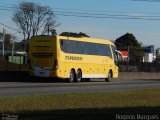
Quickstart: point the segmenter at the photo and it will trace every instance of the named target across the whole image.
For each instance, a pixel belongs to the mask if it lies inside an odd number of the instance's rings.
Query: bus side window
[[[111,59],[112,57],[111,50],[109,45],[107,45],[106,49],[107,47],[107,57],[108,55]]]

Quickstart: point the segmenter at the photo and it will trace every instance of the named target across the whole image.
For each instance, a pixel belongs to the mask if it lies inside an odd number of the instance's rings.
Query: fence
[[[21,55],[16,55],[14,56],[8,55],[3,56],[5,57],[1,56],[0,57],[0,71],[28,71],[29,66],[27,64],[27,56]]]
[[[21,55],[17,55],[13,56],[9,55],[5,55],[4,57],[0,56],[0,71],[28,71],[29,69],[29,65],[27,63],[27,56]],[[156,63],[152,62],[154,63],[138,62],[120,62],[118,65],[120,73],[121,72],[160,72],[160,63]]]
[[[122,62],[118,64],[120,72],[160,72],[160,63],[156,63],[152,62],[154,63],[142,62]]]

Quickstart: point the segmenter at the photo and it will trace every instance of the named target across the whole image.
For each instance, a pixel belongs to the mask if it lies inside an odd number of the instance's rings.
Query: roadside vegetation
[[[27,120],[34,120],[57,119],[66,119],[64,120],[73,119],[98,119],[106,119],[107,116],[114,117],[116,113],[117,114],[141,114],[139,113],[148,114],[150,113],[159,114],[158,111],[160,111],[160,89],[147,89],[143,90],[138,90],[130,91],[116,92],[108,93],[110,92],[100,93],[76,93],[70,94],[72,93],[47,95],[35,96],[30,96],[11,98],[6,98],[0,99],[0,112],[3,113],[9,113],[12,115],[18,115],[19,120],[20,119]]]

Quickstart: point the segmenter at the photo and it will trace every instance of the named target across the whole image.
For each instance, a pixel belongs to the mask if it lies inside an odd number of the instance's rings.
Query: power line
[[[149,13],[147,12],[148,13],[144,12],[136,12],[130,11],[132,12],[117,11],[113,10],[115,11],[111,10],[109,11],[101,10],[97,10],[89,9],[91,10],[87,9],[89,10],[85,9],[87,10],[81,9],[77,9],[63,8],[54,8],[57,9],[65,11],[63,12],[69,11],[73,11],[88,12],[93,12],[98,14],[105,13],[116,13],[127,14],[125,13],[132,14],[160,14],[160,13],[155,13],[153,12]],[[0,10],[4,10],[13,11],[15,10],[15,6],[14,8],[12,4],[11,6],[0,5]],[[147,0],[130,0],[133,1],[149,1]],[[158,1],[160,2],[160,0],[155,0]]]
[[[152,16],[154,15],[138,15],[122,14],[111,14],[105,13],[101,14],[103,13],[99,13],[83,12],[75,12],[67,11],[69,12],[63,11],[54,11],[55,13],[55,15],[66,16],[80,17],[93,18],[105,18],[120,19],[130,19],[145,20],[160,20],[160,16],[156,15]],[[9,8],[4,9],[6,8],[0,8],[0,10],[14,11],[13,10],[13,8],[11,7],[7,7]],[[132,12],[131,14],[133,14]],[[136,14],[135,12],[134,14]]]
[[[0,23],[0,25],[1,25],[8,28],[16,31],[19,32],[19,30],[11,27],[2,23]]]
[[[155,16],[137,15],[121,14],[106,14],[108,13],[104,14],[99,14],[84,12],[71,12],[57,11],[53,11],[57,14],[54,15],[67,16],[77,17],[92,18],[101,18],[105,19],[105,18],[120,19],[128,19],[143,20],[152,20],[156,21],[160,20],[160,16],[156,15],[158,16],[153,15]]]
[[[142,15],[134,15],[120,14],[106,14],[108,13],[104,14],[99,14],[91,13],[87,13],[73,12],[68,12],[58,11],[54,11],[54,12],[62,14],[67,14],[65,15],[69,14],[70,16],[70,14],[79,15],[85,15],[98,16],[106,16],[119,17],[134,17],[147,18],[159,18],[160,16],[160,15],[154,16],[156,15],[152,16],[154,15],[150,16],[148,16],[144,15],[146,16]]]
[[[57,9],[62,9],[63,11],[54,11],[55,12],[55,15],[59,15],[59,16],[72,16],[72,17],[83,17],[83,18],[99,18],[100,19],[101,18],[102,19],[102,18],[105,19],[105,18],[111,18],[112,19],[154,20],[154,21],[159,21],[160,20],[160,16],[159,15],[131,15],[131,14],[142,14],[142,12],[128,13],[128,12],[120,12],[120,11],[102,11],[102,10],[80,10],[80,9],[66,9],[66,8],[57,8]],[[4,5],[2,5],[0,6],[0,10],[13,11],[14,10],[14,7],[11,6],[4,6]],[[132,0],[132,1],[151,1],[151,0]],[[75,11],[75,10],[77,10],[77,11],[83,11],[83,12],[72,12],[73,10]],[[121,13],[121,14],[116,14],[112,12],[117,12],[117,13]],[[160,0],[152,0],[152,1],[160,1]],[[152,14],[156,14],[156,13],[152,13]],[[97,12],[100,12],[100,13],[97,13]],[[122,14],[122,13],[125,13],[125,14]],[[143,14],[146,14],[146,13],[143,13]],[[88,11],[87,13],[86,11]],[[108,14],[107,12],[109,12]],[[127,15],[126,13],[128,13]],[[103,12],[103,15],[102,12]],[[64,11],[64,10],[66,10]],[[95,12],[93,13],[93,12]],[[8,27],[10,27],[8,26]],[[69,11],[68,10],[69,10]],[[71,10],[72,10],[72,11]],[[68,12],[67,11],[68,11]],[[85,12],[84,12],[85,11]],[[89,11],[90,11],[90,12]],[[96,12],[96,13],[95,13]],[[157,13],[158,14],[158,13]]]
[[[84,12],[88,12],[101,13],[115,13],[128,14],[153,14],[151,15],[156,14],[160,14],[160,13],[150,12],[146,12],[148,13],[144,12],[137,12],[129,11],[131,12],[127,11],[124,11],[126,12],[122,11],[108,10],[97,10],[89,9],[91,10],[87,9],[86,10],[80,9],[75,9],[61,8],[55,8],[56,10],[59,9],[57,10],[62,10],[66,12],[68,11],[72,11],[76,12],[74,11]]]
[[[160,21],[160,18],[147,18],[133,17],[122,17],[114,16],[116,17],[112,16],[98,16],[84,15],[79,15],[71,14],[65,15],[67,14],[62,14],[58,13],[60,14],[54,14],[56,15],[63,16],[67,16],[78,17],[91,18],[99,18],[99,19],[101,18],[105,19],[106,18],[119,19],[127,19],[140,20],[149,20],[156,21]]]
[[[3,8],[7,8],[11,9],[15,8],[13,6],[11,7],[10,5],[10,7],[2,5],[0,5],[1,9],[3,6]]]
[[[0,5],[0,10],[7,11],[13,11],[14,7],[12,6]],[[13,30],[19,32],[19,30],[9,26],[5,24],[0,22],[0,26],[1,25],[8,28]]]
[[[13,10],[5,8],[0,8],[0,10],[5,11],[13,11]]]
[[[130,0],[133,1],[139,1],[152,2],[160,2],[160,0]]]
[[[14,9],[14,7],[12,6],[8,6],[0,5],[0,10],[11,11],[15,10]]]
[[[52,10],[55,12],[59,12],[65,14],[69,13],[78,14],[84,14],[95,15],[99,15],[97,16],[102,15],[117,16],[121,16],[136,17],[160,17],[160,16],[153,16],[153,14],[160,14],[160,13],[155,13],[151,12],[153,13],[150,13],[146,12],[148,13],[142,12],[128,12],[116,11],[112,11],[96,10],[89,10],[75,9],[59,8],[54,8],[56,9],[60,9],[64,11],[62,11],[58,10],[60,11],[55,10],[57,11]],[[15,9],[14,10],[15,6],[14,8],[12,4],[12,6],[8,6],[0,5],[0,10],[14,11]],[[146,15],[138,15],[140,16],[130,15],[131,14],[152,14],[152,16]],[[131,0],[134,1],[151,1],[149,0]],[[118,15],[119,14],[113,15],[116,13],[122,13]],[[155,1],[159,1],[160,3],[160,0],[152,0]],[[74,12],[76,11],[81,11],[79,12]],[[103,15],[102,13],[103,11]],[[95,13],[92,13],[93,12]]]

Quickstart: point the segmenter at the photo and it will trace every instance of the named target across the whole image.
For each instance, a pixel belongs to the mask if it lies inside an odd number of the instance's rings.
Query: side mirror
[[[117,62],[119,63],[123,62],[123,60],[122,53],[120,51],[116,50],[115,51],[117,54]]]

